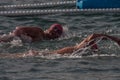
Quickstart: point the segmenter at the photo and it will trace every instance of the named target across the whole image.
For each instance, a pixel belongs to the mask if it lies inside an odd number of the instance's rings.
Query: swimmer
[[[98,38],[102,38],[102,40],[106,40],[108,38],[115,42],[120,46],[120,39],[116,37],[107,35],[105,34],[93,34],[91,35],[90,35],[77,45],[73,46],[71,46],[60,49],[48,52],[49,53],[43,53],[43,55],[52,54],[58,54],[62,55],[67,54],[71,54],[75,51],[80,50],[78,49],[84,48],[90,46],[92,50],[98,49],[98,47],[96,43],[95,45],[95,40]],[[32,50],[28,50],[30,51],[24,53],[18,54],[4,54],[2,55],[1,53],[0,57],[2,58],[4,58],[7,57],[5,58],[10,57],[14,58],[25,57],[30,57],[31,55],[31,57],[39,55],[39,51]]]
[[[14,37],[18,37],[23,41],[28,42],[32,42],[44,40],[47,40],[59,38],[62,34],[63,33],[63,29],[61,25],[59,24],[54,24],[50,26],[50,28],[44,31],[39,27],[19,27],[21,26],[17,27],[15,28],[17,29],[13,30],[14,31],[9,33],[11,34],[1,36],[0,38],[0,42],[10,42]]]

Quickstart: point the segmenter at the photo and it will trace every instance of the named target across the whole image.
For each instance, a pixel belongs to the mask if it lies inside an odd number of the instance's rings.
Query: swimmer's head
[[[51,27],[47,30],[47,34],[48,32],[52,37],[53,38],[57,38],[61,36],[63,32],[63,29],[61,25],[59,24],[54,24],[50,26]]]
[[[55,32],[59,34],[60,36],[63,32],[63,29],[61,25],[59,24],[54,24],[50,26],[50,30]]]

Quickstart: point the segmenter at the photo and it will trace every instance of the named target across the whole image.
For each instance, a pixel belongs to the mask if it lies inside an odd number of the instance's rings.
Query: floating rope
[[[52,9],[44,10],[38,9],[24,10],[18,10],[4,11],[0,11],[0,16],[23,16],[28,15],[26,16],[33,15],[40,15],[49,14],[62,13],[69,13],[67,14],[72,13],[99,13],[112,12],[112,13],[115,12],[120,12],[120,8],[111,8],[109,9]]]
[[[64,5],[69,5],[67,4],[71,5],[76,3],[76,1],[64,1],[60,2],[55,2],[41,3],[30,4],[26,4],[14,5],[6,5],[0,6],[0,10],[7,9],[13,9],[18,8],[19,9],[32,8],[38,8],[43,7],[41,8],[46,7],[48,7],[53,6],[51,7],[55,6]]]

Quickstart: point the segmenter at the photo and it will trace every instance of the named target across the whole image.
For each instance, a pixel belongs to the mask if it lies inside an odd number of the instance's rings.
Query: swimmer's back
[[[21,35],[23,35],[28,36],[32,38],[32,41],[38,41],[43,39],[44,37],[44,32],[41,28],[37,27],[16,27],[16,28],[13,32],[15,36],[21,37]]]

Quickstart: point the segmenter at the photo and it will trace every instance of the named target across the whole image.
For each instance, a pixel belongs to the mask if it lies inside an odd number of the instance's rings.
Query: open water
[[[89,52],[82,51],[82,53],[76,53],[79,55],[63,56],[57,56],[55,55],[47,57],[39,57],[41,56],[36,57],[16,58],[8,58],[0,59],[0,80],[120,80],[120,61],[119,63],[120,57],[120,47],[114,42],[110,40],[104,41],[98,40],[99,47],[101,51],[97,53],[91,54],[90,50]],[[45,40],[40,42],[30,43],[22,43],[22,42],[18,40],[12,41],[9,43],[0,43],[0,54],[15,54],[20,53],[33,49],[41,51],[46,50],[53,50],[58,49],[63,47],[75,45],[81,42],[84,38],[93,33],[102,33],[120,37],[120,14],[118,13],[106,13],[102,14],[60,14],[52,15],[32,16],[11,17],[8,17],[0,16],[0,33],[1,35],[6,34],[15,29],[16,26],[36,26],[40,27],[44,30],[54,23],[59,23],[63,25],[65,30],[65,35],[58,39],[54,40],[48,40],[50,41]],[[87,56],[81,56],[78,54],[85,54],[90,54]]]

